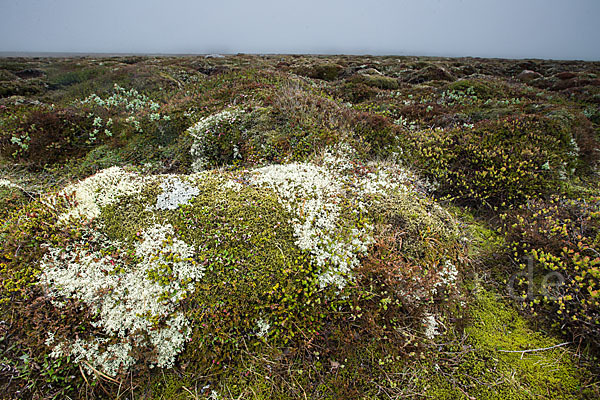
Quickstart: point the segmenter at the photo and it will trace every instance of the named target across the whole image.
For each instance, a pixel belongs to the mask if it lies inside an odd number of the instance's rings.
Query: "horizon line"
[[[442,55],[420,54],[384,53],[379,54],[365,53],[294,53],[276,52],[272,53],[232,52],[191,52],[179,53],[157,52],[92,52],[70,51],[0,51],[0,58],[74,58],[97,57],[119,57],[130,56],[163,57],[188,57],[203,56],[206,58],[215,58],[244,55],[257,56],[312,56],[317,57],[321,56],[325,57],[338,56],[373,57],[404,57],[466,59],[486,59],[509,60],[530,60],[555,61],[600,62],[600,59],[591,60],[579,59],[546,58],[536,57],[499,57],[464,55]]]

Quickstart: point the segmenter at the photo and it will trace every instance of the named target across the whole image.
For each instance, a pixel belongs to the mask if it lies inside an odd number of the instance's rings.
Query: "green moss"
[[[71,160],[67,165],[68,170],[76,177],[86,177],[92,175],[101,170],[114,166],[126,163],[124,150],[119,148],[114,148],[107,144],[103,144],[92,149],[83,158],[76,160]]]
[[[317,277],[319,272],[309,261],[309,257],[298,250],[294,243],[293,232],[287,222],[289,217],[272,193],[250,187],[244,188],[240,193],[229,190],[215,190],[215,181],[201,184],[199,194],[190,205],[180,207],[174,222],[184,240],[201,248],[200,262],[206,266],[206,274],[190,302],[190,316],[194,323],[193,339],[195,346],[188,349],[184,357],[206,363],[231,358],[242,343],[242,338],[246,337],[249,343],[260,341],[256,336],[258,319],[262,319],[270,325],[268,340],[285,342],[301,332],[309,335],[318,328],[320,318],[315,310],[319,300]]]
[[[559,342],[539,332],[533,331],[525,320],[512,308],[501,301],[491,293],[481,290],[469,312],[471,322],[465,330],[466,342],[461,346],[450,347],[450,354],[455,354],[453,367],[437,364],[441,372],[436,374],[431,383],[424,383],[428,394],[441,399],[469,398],[488,399],[533,399],[537,398],[568,399],[582,398],[582,379],[571,357],[571,353],[560,347],[552,349],[521,353],[520,351],[540,349],[556,346]],[[507,351],[519,351],[512,353]]]
[[[107,234],[110,239],[120,241],[124,241],[130,244],[134,243],[140,232],[152,225],[156,220],[154,212],[151,208],[156,203],[156,197],[161,191],[158,183],[147,185],[139,195],[126,196],[121,198],[119,202],[109,205],[103,208],[99,219],[103,226],[103,232]]]
[[[472,212],[469,208],[455,207],[448,207],[449,211],[456,215],[461,222],[461,226],[463,229],[462,233],[469,242],[468,251],[469,249],[469,259],[474,260],[490,260],[494,258],[495,253],[501,252],[505,243],[504,236],[493,227],[487,219],[485,214],[476,216]]]

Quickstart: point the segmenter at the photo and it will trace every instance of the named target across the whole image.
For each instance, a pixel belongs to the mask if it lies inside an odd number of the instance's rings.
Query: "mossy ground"
[[[18,186],[0,186],[0,351],[0,398],[122,398],[173,399],[222,398],[309,398],[332,399],[410,398],[470,399],[599,398],[597,328],[564,319],[564,309],[571,315],[598,315],[598,165],[599,131],[598,63],[397,57],[237,56],[217,57],[115,57],[103,59],[0,59],[0,177]],[[81,303],[70,302],[59,312],[36,284],[47,245],[66,246],[81,237],[83,227],[57,224],[62,202],[52,209],[41,196],[111,166],[126,166],[140,174],[187,174],[199,191],[192,201],[173,210],[148,210],[162,190],[157,184],[106,207],[97,221],[110,238],[134,246],[140,232],[157,222],[171,224],[177,237],[194,246],[207,275],[180,304],[192,326],[191,339],[172,369],[147,369],[142,364],[115,378],[86,372],[67,358],[53,358],[45,342],[47,330],[60,330],[62,335],[90,335],[92,317]],[[342,293],[318,287],[320,268],[296,244],[289,214],[272,191],[243,183],[241,191],[223,187],[224,181],[261,165],[320,160],[324,149],[341,142],[351,146],[361,161],[352,165],[358,175],[372,160],[400,163],[416,172],[424,186],[417,193],[395,196],[369,208],[368,221],[374,225],[375,239],[355,272],[357,277]],[[552,266],[545,257],[536,265],[536,272],[553,270],[555,264],[575,282],[585,269],[584,286],[570,285],[561,294],[562,303],[523,301],[509,297],[508,283],[532,248],[563,258]],[[242,122],[216,127],[210,171],[190,176],[194,162],[187,127],[226,109],[244,110]],[[95,93],[104,99],[114,93],[114,85],[135,89],[160,105],[161,120],[144,111],[132,113],[114,108],[90,108],[78,102]],[[415,301],[412,296],[429,283],[447,260],[460,270],[457,288],[440,287],[435,296]],[[423,316],[435,312],[439,336],[425,338]],[[114,134],[94,133],[96,121],[88,113],[113,122]],[[513,78],[526,68],[543,76],[526,84]],[[271,323],[267,336],[258,335],[258,322],[265,317]],[[570,207],[554,210],[556,198]],[[576,76],[567,80],[559,78],[565,70]],[[41,71],[31,76],[18,73],[26,69]]]
[[[493,399],[519,399],[552,398],[560,399],[593,398],[597,395],[593,390],[584,390],[586,377],[579,374],[577,365],[571,357],[570,351],[560,347],[551,348],[561,343],[541,332],[532,330],[526,320],[513,308],[507,305],[495,295],[484,290],[476,294],[468,316],[469,321],[461,339],[454,344],[442,348],[457,357],[450,364],[434,366],[437,373],[427,384],[431,394],[440,399],[478,398]]]

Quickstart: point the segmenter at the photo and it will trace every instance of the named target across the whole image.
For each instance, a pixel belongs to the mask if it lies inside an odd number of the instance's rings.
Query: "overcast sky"
[[[0,0],[0,51],[146,53],[323,53],[426,55],[600,60],[600,0],[263,0]]]

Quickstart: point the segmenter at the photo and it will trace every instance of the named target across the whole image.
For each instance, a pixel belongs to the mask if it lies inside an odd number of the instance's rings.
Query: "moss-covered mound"
[[[44,331],[30,331],[24,326],[10,333],[46,346],[45,355],[84,367],[83,374],[123,378],[135,366],[172,368],[180,357],[191,369],[206,370],[222,363],[235,363],[244,347],[265,343],[276,346],[317,336],[349,305],[347,296],[357,296],[357,282],[366,272],[359,268],[370,247],[378,241],[378,251],[405,251],[405,256],[395,255],[389,263],[420,263],[420,267],[403,270],[396,264],[397,280],[406,284],[387,299],[397,311],[412,304],[411,318],[424,314],[428,308],[418,304],[424,299],[440,298],[432,303],[443,305],[455,291],[461,259],[453,218],[424,196],[413,175],[394,164],[361,164],[346,146],[325,153],[318,162],[269,166],[235,173],[209,171],[188,175],[146,175],[114,167],[103,171],[29,206],[31,211],[9,215],[3,228],[3,313],[16,313],[25,321],[26,305],[19,302],[41,295],[47,299],[44,316],[61,321]],[[381,260],[374,260],[369,280],[392,273],[382,269]],[[29,245],[34,236],[37,250],[24,259],[18,256],[20,246]],[[433,249],[428,238],[448,242],[448,249]],[[76,313],[63,320],[65,307]],[[397,320],[394,324],[413,326],[414,322]],[[45,229],[38,226],[42,208]]]

